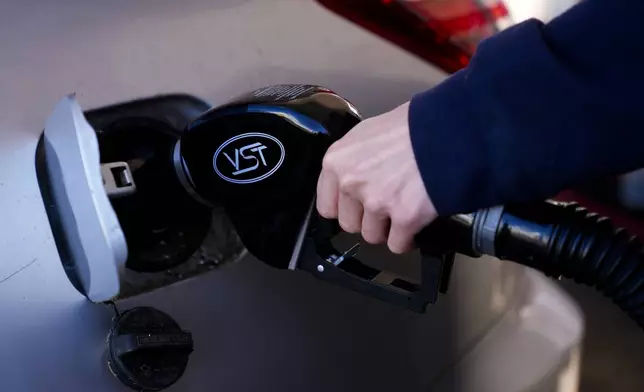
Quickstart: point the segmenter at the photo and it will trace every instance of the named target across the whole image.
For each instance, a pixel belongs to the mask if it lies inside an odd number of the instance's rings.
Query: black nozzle
[[[307,85],[277,85],[257,90],[203,114],[191,123],[181,138],[178,158],[183,185],[188,184],[189,191],[210,204],[223,207],[247,249],[259,259],[275,267],[286,268],[296,247],[296,242],[309,213],[324,155],[330,145],[349,131],[361,119],[356,109],[345,99],[325,88]]]

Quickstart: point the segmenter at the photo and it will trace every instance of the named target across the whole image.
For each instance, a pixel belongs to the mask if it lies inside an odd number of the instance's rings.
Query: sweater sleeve
[[[626,172],[644,165],[644,0],[585,0],[548,24],[532,20],[517,25],[481,43],[469,66],[453,75],[440,85],[413,98],[410,106],[409,121],[414,154],[427,190],[440,215],[449,215],[512,202],[522,202],[550,197],[567,187],[599,177]]]

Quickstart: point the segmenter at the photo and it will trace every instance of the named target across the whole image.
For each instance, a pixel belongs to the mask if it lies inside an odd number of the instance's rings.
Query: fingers
[[[317,209],[322,216],[328,219],[338,219],[340,225],[344,231],[351,233],[361,233],[365,241],[372,244],[378,244],[386,242],[391,251],[398,254],[405,253],[413,248],[415,234],[417,230],[414,225],[406,224],[391,224],[388,216],[364,210],[363,204],[346,193],[339,190],[337,178],[332,174],[323,172],[318,180],[317,201]]]
[[[343,230],[350,233],[359,233],[362,227],[363,213],[363,207],[361,203],[344,192],[340,192],[338,199],[338,221]]]
[[[317,208],[321,216],[330,219],[338,219],[341,226],[346,232],[359,233],[370,243],[387,243],[393,252],[402,253],[413,247],[414,236],[422,227],[430,223],[437,215],[423,182],[415,159],[410,138],[408,115],[408,103],[390,112],[362,122],[329,148],[324,156],[317,192]]]
[[[372,244],[378,244],[386,242],[389,231],[389,220],[386,216],[382,216],[368,211],[364,211],[362,223],[362,236],[365,241]]]
[[[388,214],[377,212],[382,210],[381,206],[372,206],[369,211],[365,211],[362,202],[357,200],[348,193],[341,190],[336,175],[330,171],[323,170],[318,181],[316,206],[320,215],[328,219],[338,219],[340,225],[344,231],[351,233],[360,233],[366,242],[373,244],[378,244],[386,242],[391,251],[395,253],[405,253],[413,247],[413,237],[415,233],[408,225],[391,225]]]
[[[400,254],[410,251],[413,247],[414,241],[414,235],[416,234],[416,230],[412,229],[407,225],[400,225],[392,223],[388,239],[387,244],[389,248],[393,253]]]
[[[338,194],[339,190],[337,178],[333,173],[323,169],[318,180],[316,206],[320,215],[328,219],[334,219],[338,217]]]

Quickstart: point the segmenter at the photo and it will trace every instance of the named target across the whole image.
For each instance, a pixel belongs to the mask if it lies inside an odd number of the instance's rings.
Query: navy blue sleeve
[[[517,25],[481,43],[469,66],[434,88],[414,97],[410,106],[409,118],[411,137],[415,155],[426,188],[439,213],[443,215],[472,211],[489,206],[547,198],[567,187],[596,178],[644,167],[644,0],[586,0],[548,24],[533,20]]]

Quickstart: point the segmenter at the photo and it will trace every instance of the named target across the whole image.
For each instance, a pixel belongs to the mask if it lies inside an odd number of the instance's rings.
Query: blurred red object
[[[511,24],[508,11],[501,0],[317,0],[331,10],[365,28],[400,46],[450,73],[454,72],[466,66],[478,43],[483,39],[492,35],[501,29]]]
[[[473,0],[423,1],[407,0],[403,2],[421,18],[426,24],[457,45],[462,47],[470,53],[474,52],[476,47],[480,41],[498,32],[501,28],[509,25],[509,13],[503,2],[498,0],[486,1]]]

